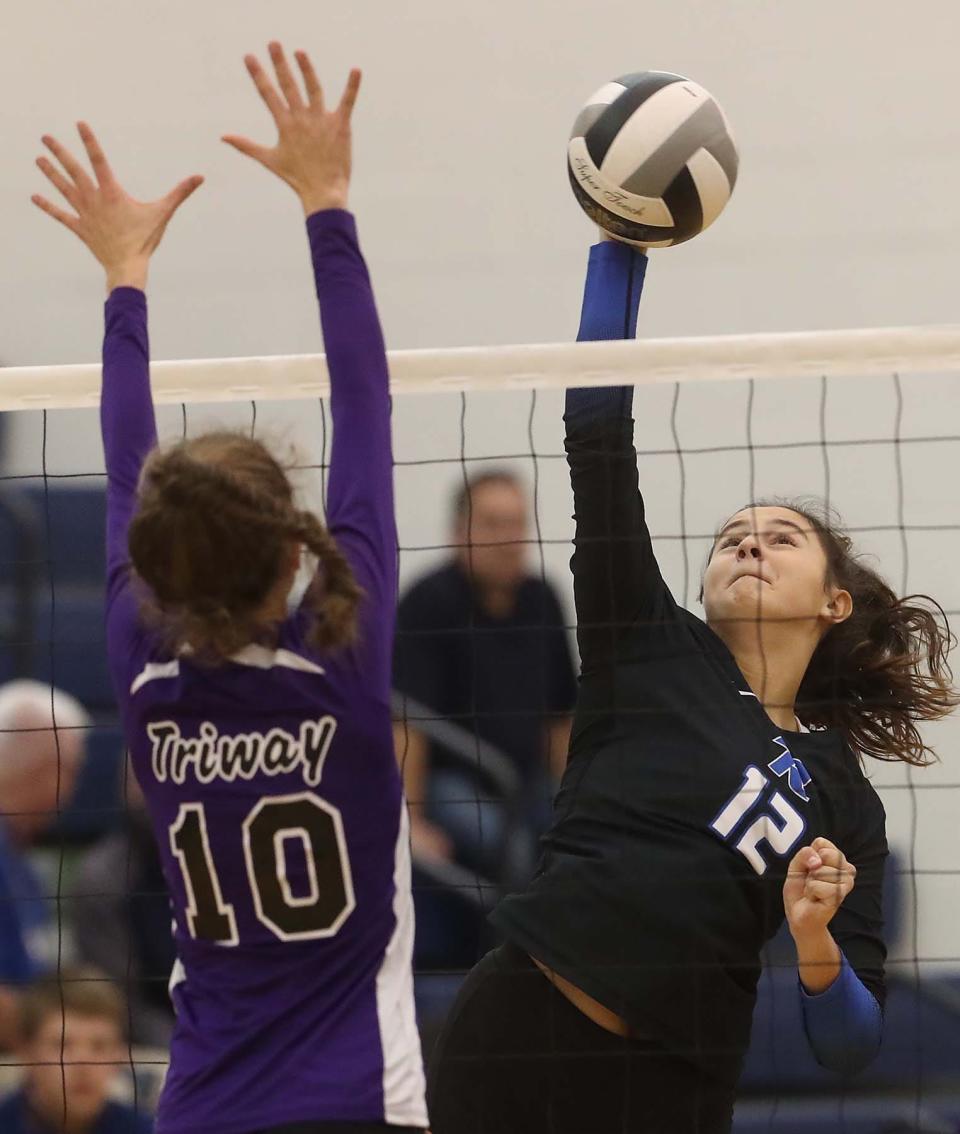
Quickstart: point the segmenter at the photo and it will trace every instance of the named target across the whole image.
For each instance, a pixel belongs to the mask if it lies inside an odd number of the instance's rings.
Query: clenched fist
[[[813,843],[800,849],[791,860],[783,889],[784,910],[792,935],[797,939],[822,930],[827,926],[846,897],[855,886],[856,867],[848,862],[842,851],[826,838],[818,837]]]

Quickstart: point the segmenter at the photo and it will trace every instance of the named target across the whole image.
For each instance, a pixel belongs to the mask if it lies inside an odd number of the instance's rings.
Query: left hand
[[[278,138],[274,146],[265,146],[238,135],[226,135],[221,139],[243,154],[252,158],[293,188],[300,198],[306,215],[322,209],[347,208],[352,162],[351,116],[360,86],[361,74],[356,68],[351,71],[342,97],[334,109],[327,110],[322,89],[308,55],[301,50],[295,53],[305,93],[301,91],[280,44],[275,41],[268,46],[279,90],[255,56],[245,56],[246,67],[277,128]]]
[[[800,849],[791,860],[783,889],[784,909],[790,930],[795,940],[820,932],[825,929],[846,897],[854,887],[857,867],[847,861],[842,851],[826,838],[818,837],[813,843]]]
[[[59,164],[42,155],[36,164],[75,212],[70,212],[56,205],[40,194],[34,194],[31,199],[36,206],[70,230],[84,243],[106,271],[108,290],[123,285],[144,288],[150,258],[160,242],[169,222],[179,207],[204,181],[199,174],[186,178],[163,197],[152,202],[141,202],[130,196],[118,182],[92,129],[82,121],[77,127],[93,173],[93,178],[67,147],[48,134],[42,138],[44,144]]]

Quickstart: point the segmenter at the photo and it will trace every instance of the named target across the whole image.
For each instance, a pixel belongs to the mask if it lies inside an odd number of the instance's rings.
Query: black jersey
[[[789,860],[804,843],[822,835],[835,843],[858,869],[856,885],[830,923],[830,931],[862,982],[884,1003],[881,879],[887,850],[883,804],[838,732],[783,732],[770,720],[724,643],[701,620],[677,605],[661,577],[645,522],[633,444],[633,422],[626,413],[568,425],[566,445],[575,501],[576,538],[573,568],[582,672],[568,765],[535,879],[525,893],[507,898],[492,915],[496,926],[510,939],[650,1037],[654,1036],[725,1083],[736,1082],[748,1042],[762,947],[784,922],[782,889]]]

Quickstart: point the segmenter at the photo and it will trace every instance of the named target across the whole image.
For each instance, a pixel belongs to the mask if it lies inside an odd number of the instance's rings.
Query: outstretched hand
[[[269,49],[279,90],[254,55],[245,56],[246,67],[277,128],[278,140],[271,148],[237,135],[225,135],[222,140],[258,162],[292,187],[300,198],[306,214],[329,208],[346,208],[351,169],[351,116],[362,77],[358,69],[351,70],[342,98],[334,110],[325,109],[322,89],[308,55],[300,50],[294,54],[303,80],[304,96],[279,43],[271,42]]]
[[[145,287],[149,258],[159,244],[170,220],[178,208],[204,182],[200,175],[189,176],[163,197],[152,202],[141,202],[130,196],[117,181],[102,149],[89,125],[81,121],[78,130],[93,172],[92,178],[73,154],[55,138],[45,135],[42,140],[59,165],[44,156],[37,158],[37,165],[74,211],[65,210],[38,193],[31,198],[35,205],[69,229],[83,241],[106,271],[108,291],[118,286]]]

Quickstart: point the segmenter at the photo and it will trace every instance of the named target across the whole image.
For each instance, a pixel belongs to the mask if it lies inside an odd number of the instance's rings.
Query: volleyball
[[[631,74],[606,83],[589,98],[574,122],[568,146],[568,173],[574,194],[587,215],[614,238],[642,247],[666,247],[687,241],[712,224],[724,209],[736,182],[739,158],[726,116],[714,98],[704,88],[679,74],[649,71]]]

